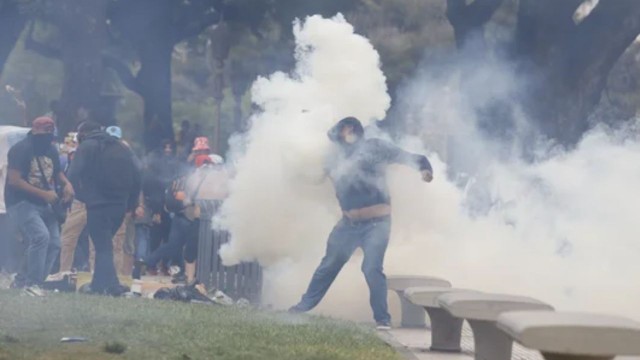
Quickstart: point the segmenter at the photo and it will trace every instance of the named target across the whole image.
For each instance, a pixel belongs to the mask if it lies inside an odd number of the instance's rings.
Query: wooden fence
[[[223,266],[219,253],[221,246],[229,241],[229,234],[225,231],[213,230],[212,219],[220,205],[220,201],[204,200],[198,200],[201,208],[201,216],[197,268],[197,279],[209,289],[219,289],[235,300],[242,298],[246,299],[255,304],[260,302],[262,286],[262,270],[259,264],[255,262],[249,263],[243,263],[233,266]]]

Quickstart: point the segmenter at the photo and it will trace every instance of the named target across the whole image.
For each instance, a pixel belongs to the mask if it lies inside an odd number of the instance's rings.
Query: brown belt
[[[344,216],[348,219],[352,221],[362,221],[379,218],[385,217],[391,215],[391,206],[387,204],[380,204],[362,208],[349,210],[343,212]]]

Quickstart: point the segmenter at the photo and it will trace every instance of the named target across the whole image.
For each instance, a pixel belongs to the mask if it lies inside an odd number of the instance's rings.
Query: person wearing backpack
[[[195,279],[195,264],[197,257],[197,253],[200,218],[200,210],[197,204],[196,199],[210,172],[204,169],[206,165],[213,164],[208,154],[202,154],[194,159],[195,169],[177,178],[166,191],[165,202],[166,210],[173,214],[168,243],[164,244],[141,262],[137,264],[138,268],[144,266],[154,268],[162,259],[172,256],[177,253],[181,255],[186,263],[181,270],[184,276],[176,276],[176,279],[180,278],[188,283],[192,283]]]
[[[122,224],[126,214],[134,211],[137,206],[140,189],[140,171],[130,149],[117,139],[103,131],[100,125],[94,122],[89,121],[79,125],[78,132],[79,145],[67,176],[75,186],[78,199],[86,204],[88,230],[96,251],[95,268],[92,281],[87,292],[106,295],[119,296],[129,290],[120,284],[114,264],[113,249],[113,238]]]

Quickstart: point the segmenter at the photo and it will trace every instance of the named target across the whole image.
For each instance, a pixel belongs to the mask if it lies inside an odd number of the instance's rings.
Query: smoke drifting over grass
[[[391,167],[388,174],[393,207],[393,227],[385,265],[387,274],[417,274],[441,276],[454,282],[455,286],[533,296],[563,309],[602,311],[640,318],[634,303],[640,302],[640,291],[634,287],[634,275],[640,273],[640,243],[637,239],[638,189],[640,182],[640,146],[633,128],[611,131],[600,127],[587,134],[578,147],[570,152],[538,150],[539,161],[531,165],[513,156],[504,156],[504,148],[485,140],[476,129],[476,110],[494,99],[508,99],[519,83],[508,67],[478,64],[472,79],[464,78],[464,90],[455,71],[449,76],[422,74],[406,87],[403,110],[427,133],[454,134],[467,155],[464,160],[474,171],[472,180],[462,186],[447,179],[447,166],[430,146],[424,149],[421,141],[410,138],[402,139],[400,146],[429,155],[435,170],[435,182],[426,185],[414,170],[398,166]],[[344,116],[356,116],[366,124],[384,118],[390,104],[377,53],[366,39],[354,33],[352,27],[340,16],[329,20],[314,16],[295,26],[297,67],[292,74],[277,73],[255,81],[252,100],[263,110],[252,118],[252,128],[240,145],[231,146],[238,167],[230,198],[225,202],[220,223],[232,232],[232,241],[221,253],[227,263],[257,259],[266,267],[264,301],[282,309],[297,302],[323,254],[327,236],[341,214],[330,182],[319,183],[325,158],[332,149],[325,132]],[[341,273],[317,312],[354,319],[369,319],[368,290],[359,268],[363,256],[357,252]],[[514,133],[529,133],[523,115]]]

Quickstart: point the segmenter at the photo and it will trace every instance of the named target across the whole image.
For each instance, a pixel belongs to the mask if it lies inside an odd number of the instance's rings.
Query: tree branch
[[[603,74],[605,79],[616,62],[628,47],[633,43],[640,33],[640,1],[634,0],[617,0],[615,1],[601,1],[592,11],[573,31],[563,44],[566,49],[564,58],[559,69],[567,79],[579,79],[588,74]]]
[[[472,34],[482,30],[482,28],[491,18],[495,12],[501,5],[504,0],[476,0],[467,6],[465,0],[447,0],[447,6],[446,15],[454,30],[456,41],[458,48],[462,47]]]
[[[446,14],[449,20],[454,27],[459,26],[464,26],[476,28],[482,26],[489,21],[495,12],[500,6],[504,0],[476,0],[467,6],[465,0],[447,0],[447,7]]]
[[[176,44],[184,40],[198,35],[207,28],[222,21],[222,13],[216,9],[217,1],[203,0],[196,4],[192,3],[188,5],[177,5],[183,8],[175,11],[174,14],[181,14],[180,18],[175,21],[174,26],[174,40]]]
[[[576,26],[573,20],[573,15],[584,0],[520,0],[518,12],[518,19],[516,31],[516,54],[523,58],[528,58],[538,64],[545,63],[558,44],[562,43],[564,37],[571,33]]]
[[[140,93],[140,89],[137,77],[133,73],[128,65],[119,59],[115,56],[111,54],[103,54],[103,62],[105,66],[110,68],[115,71],[118,75],[122,83],[130,90],[139,94]]]

